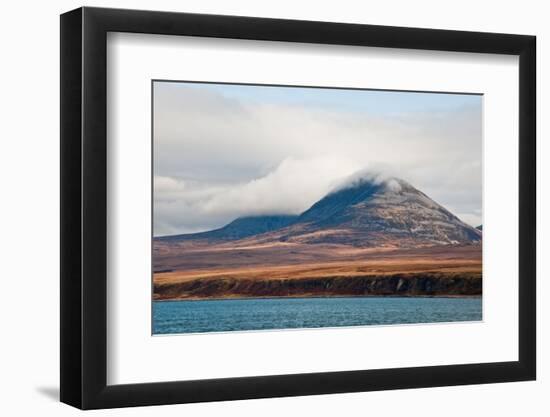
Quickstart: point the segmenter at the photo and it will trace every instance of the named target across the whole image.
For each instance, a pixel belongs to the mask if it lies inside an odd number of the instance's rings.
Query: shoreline
[[[189,301],[193,302],[204,301],[234,301],[249,300],[292,299],[330,299],[353,298],[433,298],[456,299],[483,299],[483,294],[475,295],[405,295],[374,295],[348,295],[306,296],[302,295],[290,296],[267,296],[237,297],[206,297],[208,298],[189,297],[165,299],[156,299],[152,298],[152,302],[164,302]]]

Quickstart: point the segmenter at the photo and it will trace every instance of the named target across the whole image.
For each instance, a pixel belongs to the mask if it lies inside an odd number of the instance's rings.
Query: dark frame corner
[[[536,378],[536,108],[536,38],[532,36],[288,20],[96,8],[85,7],[61,15],[61,307],[61,401],[79,408],[88,409],[337,393],[532,380]],[[508,362],[286,375],[107,386],[106,304],[106,185],[106,38],[109,31],[278,41],[502,54],[519,55],[519,158],[520,162],[519,193],[520,207],[519,256],[519,361]]]

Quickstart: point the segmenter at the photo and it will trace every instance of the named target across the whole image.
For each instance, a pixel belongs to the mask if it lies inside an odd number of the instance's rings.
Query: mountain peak
[[[408,182],[401,178],[395,176],[378,173],[370,171],[365,171],[363,170],[351,175],[333,189],[330,194],[346,189],[350,189],[373,186],[380,187],[388,191],[393,191],[397,192],[404,188],[412,187]]]
[[[321,221],[329,218],[342,210],[360,203],[369,199],[386,195],[393,195],[405,192],[420,192],[413,187],[406,181],[395,177],[383,177],[379,175],[371,174],[364,174],[360,176],[353,176],[344,183],[338,186],[323,198],[318,201],[300,216],[300,221]]]
[[[320,242],[349,243],[360,246],[405,246],[474,243],[482,239],[479,231],[461,221],[457,217],[406,181],[396,177],[382,177],[378,175],[369,174],[355,177],[340,186],[309,208],[296,221],[296,225],[305,224],[299,233],[304,236],[304,229],[310,231],[307,241]],[[292,240],[292,231],[284,240]]]

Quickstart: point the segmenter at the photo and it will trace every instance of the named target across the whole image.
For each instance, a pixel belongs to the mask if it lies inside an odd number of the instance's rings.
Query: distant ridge
[[[256,216],[250,216],[238,218],[221,228],[213,230],[198,233],[164,236],[155,238],[156,240],[165,241],[175,240],[179,241],[184,240],[204,239],[209,240],[236,240],[282,228],[291,224],[299,217],[295,215],[260,215]]]

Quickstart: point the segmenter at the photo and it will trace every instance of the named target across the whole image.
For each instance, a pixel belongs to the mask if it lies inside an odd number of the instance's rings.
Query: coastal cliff
[[[482,292],[482,280],[481,273],[434,273],[406,273],[378,276],[374,275],[347,277],[335,276],[319,278],[305,278],[299,279],[283,278],[259,280],[255,279],[216,278],[198,279],[175,283],[154,284],[154,300],[163,300],[238,298],[283,297],[296,297],[315,296],[319,297],[342,296],[480,296]]]

